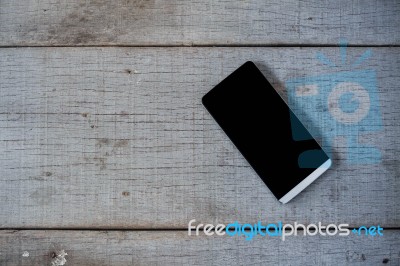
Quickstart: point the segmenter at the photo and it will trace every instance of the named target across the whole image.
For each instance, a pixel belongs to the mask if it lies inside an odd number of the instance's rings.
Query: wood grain
[[[0,255],[0,263],[5,266],[12,265],[50,265],[54,258],[62,249],[66,252],[66,265],[83,265],[87,266],[116,265],[380,265],[384,262],[390,265],[398,265],[400,261],[400,239],[398,231],[384,231],[384,236],[378,237],[356,236],[333,236],[329,237],[315,236],[303,236],[291,237],[284,241],[274,237],[257,237],[248,242],[241,237],[217,236],[188,236],[185,231],[172,232],[158,231],[154,232],[144,231],[0,231],[0,245],[2,249]]]
[[[316,52],[321,51],[333,60],[341,60],[337,48],[78,48],[28,48],[24,49],[0,49],[0,209],[0,228],[186,228],[188,221],[194,219],[200,222],[253,222],[262,218],[271,221],[314,223],[319,221],[345,223],[356,226],[365,224],[398,227],[400,223],[399,198],[399,133],[400,93],[399,88],[400,48],[372,48],[373,55],[362,67],[375,70],[384,130],[367,134],[357,131],[351,132],[381,150],[383,157],[381,164],[365,165],[350,165],[345,162],[346,152],[358,152],[351,148],[347,151],[340,141],[335,146],[334,167],[288,205],[282,205],[277,201],[202,106],[201,98],[204,94],[246,60],[254,60],[274,86],[285,96],[284,81],[294,77],[315,75],[339,71],[322,65],[314,58]],[[366,48],[350,48],[348,52],[349,62],[353,62]]]
[[[336,45],[341,38],[346,38],[352,45],[400,45],[400,4],[398,0],[334,1],[294,1],[282,0],[265,1],[261,0],[249,1],[204,1],[194,0],[190,1],[174,0],[167,1],[147,0],[71,0],[67,1],[57,0],[28,0],[24,1],[2,0],[0,7],[0,46],[63,46],[86,45],[135,45],[139,46],[158,45],[299,45]]]

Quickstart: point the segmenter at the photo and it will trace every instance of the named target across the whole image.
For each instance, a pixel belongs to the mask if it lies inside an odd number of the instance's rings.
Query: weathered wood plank
[[[188,236],[186,231],[169,232],[129,231],[0,231],[0,263],[5,266],[12,265],[50,265],[55,259],[53,254],[59,254],[63,249],[66,254],[66,265],[212,265],[380,265],[384,263],[391,265],[400,265],[400,236],[398,231],[384,231],[384,236],[379,237],[353,236],[333,236],[329,237],[315,236],[300,236],[288,238],[284,242],[275,237],[257,237],[250,241],[245,241],[243,237],[215,236]]]
[[[344,222],[355,226],[365,224],[379,224],[383,226],[400,226],[399,196],[399,174],[400,76],[400,48],[372,48],[373,55],[362,67],[376,70],[384,131],[367,134],[362,138],[380,149],[383,155],[383,163],[370,165],[350,165],[343,161],[347,152],[340,142],[334,147],[337,152],[334,167],[290,204],[280,205],[201,105],[200,97],[246,60],[254,60],[279,91],[284,92],[283,81],[293,77],[315,75],[338,71],[321,65],[313,58],[316,51],[321,51],[331,58],[338,58],[338,49],[329,48],[58,48],[30,48],[26,49],[0,49],[0,226],[4,228],[16,227],[127,228],[186,228],[188,220],[195,219],[202,222],[258,221],[260,217],[287,222]],[[348,49],[349,63],[363,52],[365,48]]]
[[[190,1],[173,0],[169,1],[143,0],[116,0],[112,1],[98,0],[72,0],[68,1],[56,0],[30,0],[24,1],[2,0],[0,8],[0,46],[10,46],[43,45],[47,46],[92,45],[237,45],[322,44],[335,45],[340,38],[347,38],[351,44],[391,45],[400,44],[400,4],[397,0],[337,1],[283,1],[279,0],[267,1],[260,0],[252,1],[200,1],[196,0]]]

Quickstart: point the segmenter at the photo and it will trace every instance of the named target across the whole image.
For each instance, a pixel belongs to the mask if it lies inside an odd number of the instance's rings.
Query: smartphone
[[[281,203],[287,203],[313,182],[331,166],[331,160],[277,92],[263,75],[253,62],[249,61],[245,63],[207,93],[202,99],[202,103],[211,115],[274,195]],[[306,136],[299,140],[293,137],[293,132]]]

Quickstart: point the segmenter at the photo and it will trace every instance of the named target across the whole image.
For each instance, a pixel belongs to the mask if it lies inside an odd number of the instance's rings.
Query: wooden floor
[[[400,5],[397,0],[335,1],[241,1],[71,0],[28,0],[24,1],[0,0],[0,265],[63,265],[63,250],[67,265],[375,265],[383,264],[400,265]],[[357,69],[375,70],[383,131],[363,133],[354,130],[348,134],[379,148],[383,159],[377,164],[349,164],[346,158],[359,151],[340,140],[334,143],[334,167],[287,205],[282,205],[277,201],[202,106],[201,97],[247,59],[254,61],[283,97],[288,98],[284,82],[293,78],[334,73],[343,69],[325,66],[316,59],[316,53],[323,53],[335,63],[341,60],[338,42],[348,40],[347,58],[342,67],[351,72],[350,65],[369,48],[373,55]],[[384,227],[384,237],[346,237],[298,236],[282,241],[276,238],[258,237],[248,242],[241,237],[187,236],[187,224],[193,218],[199,223],[253,223],[257,221],[312,224],[347,223],[352,227],[379,225]]]

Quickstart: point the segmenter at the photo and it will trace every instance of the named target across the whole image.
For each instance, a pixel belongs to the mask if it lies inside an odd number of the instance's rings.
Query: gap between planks
[[[189,230],[186,228],[113,228],[108,227],[102,228],[103,227],[91,228],[85,228],[87,227],[79,228],[68,228],[58,227],[42,228],[36,227],[32,228],[18,227],[10,227],[6,228],[0,228],[0,232],[5,231],[44,231],[42,230],[51,231],[97,231],[117,231],[148,232],[156,232],[169,231],[174,232],[185,231]],[[400,231],[400,227],[383,227],[383,231]],[[349,230],[357,229],[360,227],[348,227]],[[303,228],[298,228],[297,231],[303,231]],[[195,232],[197,230],[192,228],[191,232]],[[210,230],[214,232],[214,229]],[[245,231],[249,231],[247,228]],[[327,231],[325,229],[321,231]]]
[[[9,46],[7,45],[4,46],[0,45],[0,49],[13,48],[76,48],[82,47],[83,48],[97,48],[95,47],[108,48],[118,47],[125,48],[215,48],[231,48],[229,47],[236,48],[292,48],[290,47],[297,48],[321,48],[331,48],[340,47],[341,45],[336,43],[326,44],[299,44],[301,43],[289,44],[284,43],[280,44],[179,44],[175,45],[167,44],[166,45],[160,44],[154,45],[150,44],[124,45],[120,45],[116,44],[112,45],[103,45],[99,44],[93,45],[88,44],[88,45],[28,45]],[[346,44],[346,47],[363,48],[381,48],[400,47],[400,44]]]

